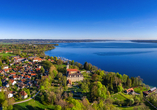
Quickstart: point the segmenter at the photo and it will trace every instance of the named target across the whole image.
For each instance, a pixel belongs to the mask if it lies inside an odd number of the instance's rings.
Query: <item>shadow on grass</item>
[[[23,107],[19,105],[14,105],[14,106],[13,110],[45,110],[38,107],[33,107],[28,105],[25,107]]]

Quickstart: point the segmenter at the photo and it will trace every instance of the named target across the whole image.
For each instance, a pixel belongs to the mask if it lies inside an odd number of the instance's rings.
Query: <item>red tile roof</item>
[[[15,71],[14,73],[10,73],[10,75],[16,75]]]
[[[13,83],[15,81],[12,79],[10,79],[10,82]]]
[[[9,71],[9,69],[4,69],[5,72]]]
[[[31,76],[27,75],[25,75],[25,78],[31,78]]]
[[[37,74],[33,73],[35,74],[31,73],[31,76],[35,76]]]
[[[134,91],[134,89],[132,88],[130,88],[125,91],[129,92]]]
[[[76,69],[67,69],[68,72],[73,71],[79,71]]]
[[[36,68],[36,71],[39,71],[40,69],[41,68]]]
[[[24,82],[27,80],[23,79],[20,81]]]
[[[24,91],[22,91],[19,93],[23,96],[26,96],[28,94]]]

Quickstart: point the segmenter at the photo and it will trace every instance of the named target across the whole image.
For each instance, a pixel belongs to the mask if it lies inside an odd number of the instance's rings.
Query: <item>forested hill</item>
[[[157,43],[157,40],[130,40],[133,42],[139,42],[152,43]]]
[[[64,43],[79,42],[87,42],[102,41],[108,41],[106,40],[92,40],[88,39],[80,40],[66,40],[52,39],[0,39],[0,43],[7,43],[22,44],[34,44],[49,43]]]

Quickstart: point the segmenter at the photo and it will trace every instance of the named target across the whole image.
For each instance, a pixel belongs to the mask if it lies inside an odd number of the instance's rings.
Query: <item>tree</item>
[[[42,74],[43,72],[44,74],[45,70],[42,66],[40,70]]]
[[[2,82],[0,78],[0,88],[2,86]]]
[[[30,98],[30,90],[28,89],[26,89],[26,92]]]
[[[84,83],[82,83],[81,88],[84,94],[85,93],[89,91],[89,89],[88,84]]]
[[[72,60],[71,63],[71,65],[74,65],[74,60]]]
[[[123,74],[123,78],[122,79],[123,83],[126,83],[127,81],[128,76],[125,74]]]
[[[118,93],[119,92],[122,92],[123,90],[122,84],[119,84],[117,88]]]
[[[54,59],[52,55],[50,58],[52,61]]]
[[[2,60],[0,58],[0,66],[2,66]]]
[[[88,70],[88,63],[86,61],[84,64],[84,69]]]
[[[143,98],[143,94],[141,90],[140,92],[140,98],[142,101]]]
[[[63,76],[63,86],[65,87],[67,84],[67,80],[66,76]]]
[[[55,56],[54,55],[54,59],[56,62],[58,58]]]
[[[127,86],[130,87],[131,87],[131,78],[130,80],[128,76],[127,81]]]
[[[106,99],[106,91],[107,93],[106,88],[104,85],[101,85],[103,84],[99,81],[96,82],[95,81],[91,91],[91,96],[92,96],[94,100],[98,98]]]
[[[58,61],[57,59],[57,64],[60,65],[62,65],[63,62],[60,58]]]

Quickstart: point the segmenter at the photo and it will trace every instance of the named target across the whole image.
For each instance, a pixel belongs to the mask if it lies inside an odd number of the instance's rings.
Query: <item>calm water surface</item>
[[[130,76],[128,77],[136,76],[140,76],[144,79],[144,83],[148,84],[152,86],[157,86],[157,43],[135,43],[128,41],[108,41],[106,42],[101,42],[71,43],[60,43],[58,47],[56,47],[56,49],[44,52],[46,53],[44,54],[51,56],[64,57],[68,59],[76,61],[82,63],[83,65],[85,61],[90,62],[91,64],[96,66],[106,71],[114,72],[118,72],[121,74],[126,74]]]

